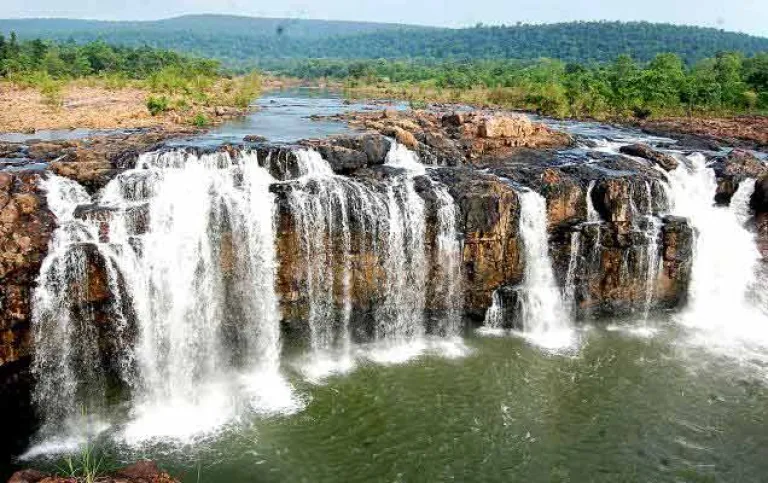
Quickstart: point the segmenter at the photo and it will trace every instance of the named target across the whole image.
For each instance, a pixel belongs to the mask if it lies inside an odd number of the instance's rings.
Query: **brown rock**
[[[32,469],[26,469],[19,471],[15,472],[8,481],[8,483],[37,483],[47,477],[47,475],[39,471]]]
[[[527,117],[520,116],[516,117],[500,116],[485,117],[480,121],[479,126],[478,135],[483,138],[506,138],[531,136],[534,132],[534,126]]]
[[[646,159],[656,164],[666,171],[671,171],[677,168],[679,162],[673,156],[657,151],[645,144],[634,144],[630,145],[620,147],[620,152],[628,155]]]
[[[37,211],[39,207],[40,203],[39,198],[33,194],[27,193],[21,193],[13,196],[13,201],[18,207],[21,213],[27,215],[31,214]]]
[[[443,127],[459,127],[465,122],[465,118],[463,114],[454,112],[449,114],[443,115],[441,119],[441,123]]]
[[[410,149],[418,149],[418,142],[414,135],[410,132],[406,131],[400,127],[394,126],[389,128],[386,134],[394,137],[398,143],[402,144]]]

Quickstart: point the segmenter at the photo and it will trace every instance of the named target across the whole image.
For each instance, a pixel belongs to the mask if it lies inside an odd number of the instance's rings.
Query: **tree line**
[[[457,99],[538,111],[546,115],[585,117],[672,115],[706,113],[742,113],[768,110],[768,51],[749,56],[734,52],[724,52],[687,66],[679,55],[670,53],[658,54],[650,62],[639,62],[627,55],[620,55],[610,63],[573,63],[549,59],[532,61],[496,60],[478,60],[465,62],[308,60],[269,66],[275,73],[303,78],[328,78],[346,81],[350,88],[378,87],[398,97],[427,100],[449,100],[452,92]],[[467,93],[474,93],[474,98],[468,97]]]
[[[190,76],[216,76],[220,69],[220,62],[216,60],[195,58],[169,50],[152,48],[147,46],[131,47],[109,45],[102,41],[95,41],[79,45],[73,41],[58,43],[37,39],[21,41],[12,31],[8,39],[0,33],[0,77],[22,76],[33,73],[43,73],[54,79],[71,79],[94,75],[119,75],[129,79],[144,79],[166,68],[173,68]]]
[[[250,68],[266,62],[284,59],[327,58],[348,59],[432,59],[461,61],[469,59],[520,59],[555,58],[570,62],[610,62],[620,54],[628,54],[639,61],[648,62],[659,52],[675,52],[689,65],[722,51],[738,51],[749,55],[768,50],[767,38],[709,28],[640,22],[576,22],[540,25],[517,24],[454,29],[393,25],[300,20],[282,20],[203,15],[153,22],[90,22],[56,19],[0,20],[0,32],[16,29],[30,39],[37,37],[84,43],[101,40],[110,44],[140,47],[145,45],[219,59],[229,68]]]

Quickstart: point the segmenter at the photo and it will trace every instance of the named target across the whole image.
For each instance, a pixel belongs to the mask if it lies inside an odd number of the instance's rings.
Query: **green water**
[[[402,365],[386,366],[364,364],[349,374],[330,379],[323,385],[312,385],[295,378],[296,391],[307,401],[304,409],[294,415],[254,419],[216,437],[184,448],[159,447],[118,454],[126,459],[149,456],[186,482],[425,482],[437,481],[528,482],[768,482],[768,394],[761,373],[687,345],[669,326],[652,339],[594,328],[584,333],[581,349],[566,355],[546,354],[516,338],[467,338],[472,354],[458,359],[426,357]]]

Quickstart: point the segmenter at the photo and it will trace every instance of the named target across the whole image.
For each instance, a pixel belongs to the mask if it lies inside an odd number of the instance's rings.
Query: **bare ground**
[[[190,115],[184,115],[171,111],[152,117],[146,106],[146,100],[149,92],[143,89],[132,87],[113,89],[97,86],[86,86],[73,83],[63,87],[60,98],[61,102],[58,106],[48,104],[45,97],[36,89],[22,87],[8,82],[0,82],[0,132],[32,132],[45,129],[71,129],[78,128],[101,129],[151,127],[159,126],[176,127],[188,125]],[[231,107],[205,107],[204,112],[213,123],[244,113],[244,110]]]

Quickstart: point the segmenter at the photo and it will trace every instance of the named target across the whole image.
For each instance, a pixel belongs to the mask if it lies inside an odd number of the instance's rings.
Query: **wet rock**
[[[755,190],[750,201],[750,207],[755,214],[755,226],[757,233],[758,246],[763,256],[764,260],[768,260],[768,174],[760,177],[755,184]]]
[[[623,146],[619,149],[621,153],[646,159],[654,163],[666,171],[671,171],[677,168],[679,162],[673,156],[657,151],[645,144],[633,144],[631,145]]]
[[[110,474],[98,477],[98,481],[102,483],[177,483],[178,481],[167,473],[160,470],[156,463],[149,461],[141,461]],[[79,479],[54,476],[32,469],[28,469],[15,472],[7,483],[78,483]]]
[[[383,133],[386,135],[391,136],[395,138],[397,142],[411,149],[418,149],[418,142],[415,136],[411,132],[407,131],[401,127],[397,126],[393,126],[384,129]]]
[[[50,168],[55,174],[75,180],[85,187],[90,193],[94,193],[103,187],[120,172],[133,167],[140,153],[153,150],[159,148],[162,142],[175,137],[191,135],[196,130],[171,130],[159,128],[143,130],[126,134],[117,134],[95,138],[81,142],[69,144],[64,148],[60,145],[56,160],[50,163]]]
[[[309,140],[301,141],[300,144],[310,147],[318,151],[329,163],[336,174],[350,174],[356,170],[371,166],[376,166],[384,164],[392,143],[384,136],[377,134],[364,134],[362,135],[344,135],[322,140]]]
[[[19,471],[15,472],[8,481],[8,483],[37,483],[47,477],[49,476],[44,473],[33,469],[26,469]]]
[[[259,143],[268,141],[269,140],[265,137],[260,135],[256,135],[255,134],[251,135],[246,135],[243,139],[244,142],[251,143]]]
[[[344,174],[367,166],[368,158],[364,152],[358,151],[341,146],[321,145],[316,148],[323,157],[331,166],[334,172]]]
[[[735,149],[726,156],[719,158],[711,164],[712,168],[715,172],[718,184],[715,199],[716,203],[723,205],[728,205],[739,186],[742,181],[748,178],[759,179],[768,173],[768,166],[762,161],[750,153],[746,151]]]

